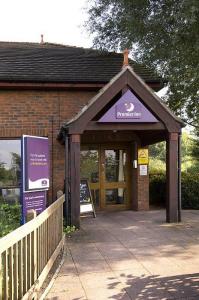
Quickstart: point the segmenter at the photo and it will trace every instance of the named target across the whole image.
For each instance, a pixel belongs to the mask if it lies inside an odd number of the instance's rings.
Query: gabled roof
[[[92,120],[109,102],[123,88],[127,86],[133,90],[140,98],[142,102],[165,126],[168,131],[172,131],[177,132],[185,125],[182,120],[175,115],[162,101],[152,90],[134,71],[130,66],[126,66],[107,84],[100,90],[98,94],[91,99],[86,106],[84,106],[80,112],[75,116],[67,122],[62,126],[62,130],[67,130],[72,128],[72,130],[76,130],[80,129],[79,133],[84,131],[88,122]],[[133,129],[133,123],[132,125],[132,131]]]
[[[46,43],[40,44],[34,43],[0,42],[0,81],[7,82],[27,82],[74,83],[108,83],[116,74],[120,72],[123,62],[123,54],[121,53],[108,52],[91,49]],[[138,75],[147,83],[156,83],[161,85],[161,78],[153,71],[140,64],[135,63],[134,61],[130,60],[130,64]]]

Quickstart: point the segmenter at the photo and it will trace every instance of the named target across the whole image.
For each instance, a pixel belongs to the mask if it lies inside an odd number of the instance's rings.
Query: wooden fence
[[[38,216],[24,225],[0,239],[0,300],[37,299],[38,291],[45,279],[47,275],[64,244],[63,227],[63,210],[64,194],[55,202]]]

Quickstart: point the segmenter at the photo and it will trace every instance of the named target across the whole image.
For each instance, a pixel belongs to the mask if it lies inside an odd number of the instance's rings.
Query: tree
[[[150,157],[154,159],[159,160],[163,162],[167,161],[166,160],[166,146],[165,142],[161,142],[159,143],[155,143],[157,144],[150,145],[149,149]]]
[[[197,129],[196,128],[195,133],[196,136],[193,140],[192,155],[194,157],[198,164],[199,164],[199,129]]]
[[[183,132],[182,136],[181,145],[181,152],[182,170],[187,172],[188,171],[198,172],[199,168],[199,139],[191,137],[193,136],[187,133],[188,132]],[[152,170],[152,173],[156,173],[156,172],[165,170],[166,164],[166,144],[165,142],[161,142],[149,146],[150,160],[150,170]]]
[[[10,171],[12,180],[14,185],[18,185],[20,181],[21,169],[21,156],[18,154],[14,152],[11,152],[11,158],[12,156],[11,162],[11,166]]]
[[[199,126],[199,57],[199,0],[90,0],[88,8],[89,19],[86,25],[90,32],[94,37],[94,47],[112,50],[122,50],[125,48],[130,48],[133,58],[138,62],[140,62],[151,68],[155,68],[159,73],[168,83],[168,94],[166,100],[175,113],[189,122]]]
[[[6,179],[7,181],[8,173],[5,167],[5,163],[0,161],[0,182],[1,186],[2,184]]]

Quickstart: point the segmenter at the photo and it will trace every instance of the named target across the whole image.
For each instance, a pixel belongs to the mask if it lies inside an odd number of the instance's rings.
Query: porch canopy
[[[181,129],[184,125],[181,119],[175,116],[171,111],[141,78],[135,73],[131,67],[125,66],[111,81],[100,90],[98,94],[89,101],[75,117],[61,127],[58,138],[61,142],[65,144],[66,164],[65,188],[66,194],[66,208],[70,224],[79,227],[80,223],[80,142],[116,142],[126,141],[134,143],[135,153],[134,159],[137,160],[137,148],[147,146],[162,141],[166,141],[166,171],[167,189],[166,222],[180,222],[180,141]],[[118,112],[118,116],[113,116],[115,111],[125,105],[127,105],[125,116],[123,119],[123,112]],[[137,210],[136,200],[135,196],[133,208]],[[132,97],[133,102],[125,101],[128,97]]]

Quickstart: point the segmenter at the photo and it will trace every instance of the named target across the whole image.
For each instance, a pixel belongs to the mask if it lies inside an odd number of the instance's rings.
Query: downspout
[[[53,198],[54,192],[54,139],[53,141],[54,135],[53,136],[54,132],[54,118],[55,117],[51,116],[51,144],[52,142],[51,149],[51,167],[52,181],[51,179],[52,188],[51,186],[52,192],[52,200],[54,203],[54,196]]]
[[[69,148],[69,140],[68,135],[66,132],[64,136],[65,138],[65,171],[64,189],[65,193],[65,225],[68,226],[70,225],[69,216],[69,156],[68,152]]]
[[[178,222],[181,222],[181,131],[178,135]]]

